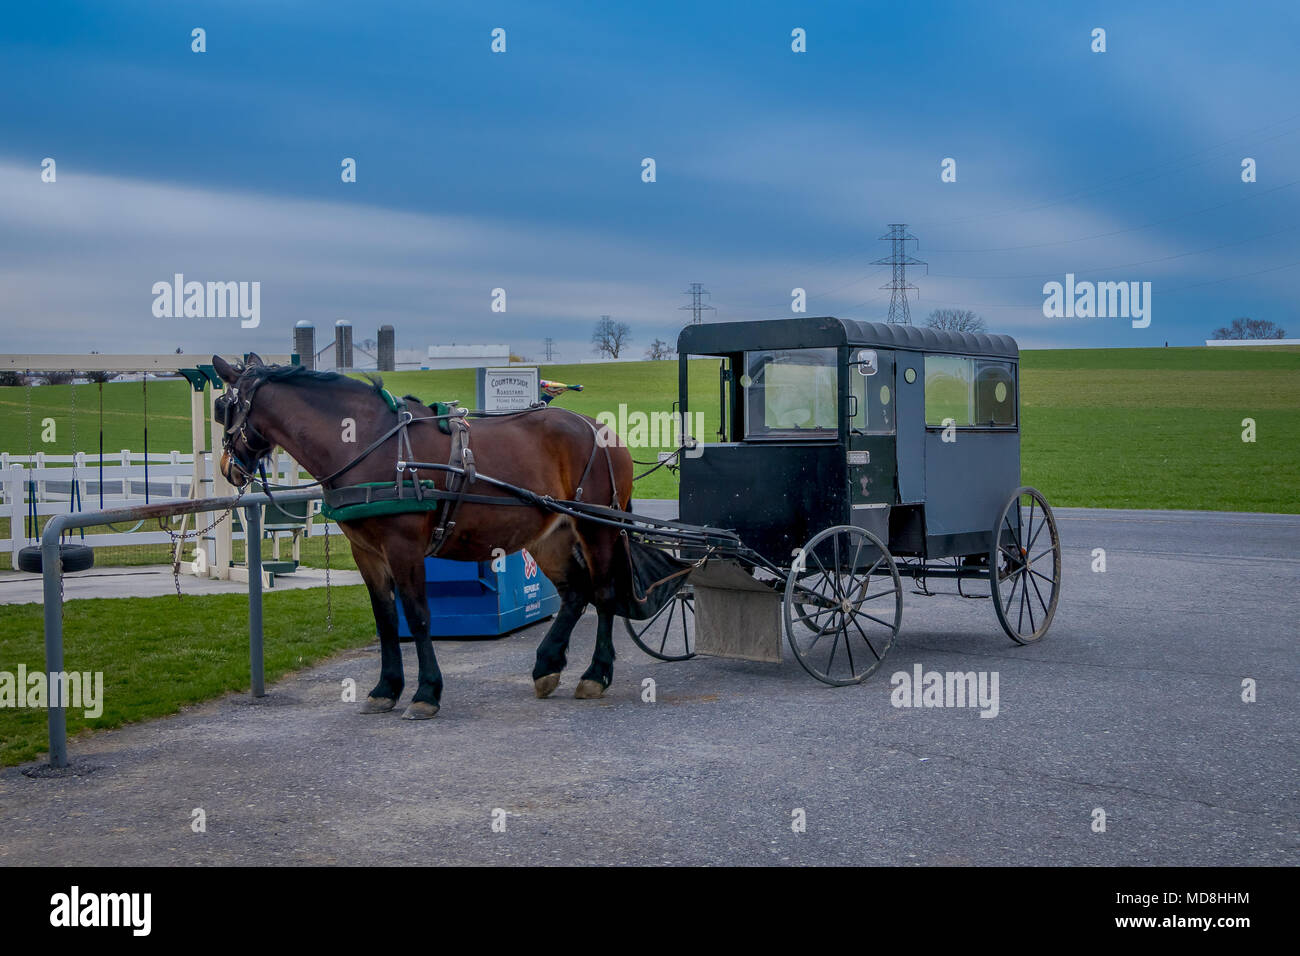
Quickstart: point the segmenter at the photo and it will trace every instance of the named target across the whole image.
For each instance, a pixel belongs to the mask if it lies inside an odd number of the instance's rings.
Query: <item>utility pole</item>
[[[906,224],[890,224],[890,233],[878,238],[891,242],[891,256],[876,260],[872,264],[888,265],[892,266],[892,277],[890,282],[879,288],[891,290],[891,298],[887,321],[892,324],[912,325],[907,295],[908,291],[920,291],[917,287],[908,283],[906,276],[906,265],[926,265],[928,275],[928,263],[908,255],[905,250],[905,241],[918,241],[914,235],[908,234]]]
[[[709,291],[702,288],[702,283],[692,282],[688,291],[683,294],[692,296],[692,304],[680,307],[679,310],[690,310],[693,314],[693,324],[701,324],[701,311],[716,311],[715,307],[703,303],[702,296],[710,295]]]
[[[554,350],[554,339],[548,336],[544,341],[545,358],[548,364],[552,362]]]

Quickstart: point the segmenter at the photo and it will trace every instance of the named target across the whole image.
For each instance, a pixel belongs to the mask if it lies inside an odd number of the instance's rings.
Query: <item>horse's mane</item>
[[[334,389],[339,388],[362,389],[379,394],[383,389],[383,381],[380,376],[368,373],[364,374],[369,384],[336,372],[315,370],[299,365],[283,366],[279,365],[256,365],[245,370],[244,375],[256,383],[287,383],[305,387]]]

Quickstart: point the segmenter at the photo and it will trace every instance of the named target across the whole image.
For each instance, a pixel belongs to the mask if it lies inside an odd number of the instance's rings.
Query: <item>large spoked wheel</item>
[[[1004,508],[994,532],[994,544],[989,557],[991,594],[998,619],[1009,637],[1020,645],[1036,642],[1046,633],[1056,610],[1060,592],[1062,561],[1060,540],[1053,514],[1043,495],[1033,487],[1022,487],[1015,492]]]
[[[823,634],[834,628],[834,608],[815,604],[807,605],[796,601],[795,609],[800,619],[807,628]],[[800,578],[801,588],[824,593],[831,587],[825,576],[819,570],[808,573]]]
[[[650,619],[643,621],[624,620],[628,633],[634,642],[647,654],[657,659],[670,662],[687,660],[695,656],[694,649],[695,620],[693,588],[687,583]]]
[[[853,526],[836,526],[820,532],[808,542],[788,575],[783,605],[787,638],[795,657],[808,673],[824,683],[839,686],[860,683],[876,672],[895,641],[901,624],[903,588],[896,564],[884,543],[872,533]]]

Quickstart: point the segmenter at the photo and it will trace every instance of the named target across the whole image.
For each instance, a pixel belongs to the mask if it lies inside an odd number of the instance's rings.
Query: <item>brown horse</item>
[[[407,429],[411,446],[403,456],[396,433],[362,456],[367,447],[397,426],[399,413],[389,406],[377,380],[369,384],[339,374],[265,364],[253,353],[241,369],[214,355],[213,366],[230,388],[227,394],[221,471],[235,487],[245,486],[262,461],[279,445],[327,489],[394,480],[396,460],[439,463],[451,461],[453,437],[440,431],[432,410],[408,396],[404,401],[416,420]],[[438,547],[438,557],[482,561],[526,547],[561,595],[562,607],[537,650],[533,676],[536,696],[548,697],[559,684],[571,631],[590,602],[598,609],[598,629],[594,656],[574,691],[577,698],[600,698],[612,680],[615,577],[622,549],[618,529],[529,506],[506,506],[467,500],[460,503]],[[478,472],[542,495],[629,510],[633,461],[626,448],[591,418],[551,406],[519,415],[473,419],[468,432]],[[431,718],[439,710],[443,681],[430,638],[424,558],[432,549],[439,522],[438,513],[426,511],[339,522],[369,592],[381,646],[381,676],[360,710],[363,714],[392,711],[404,687],[396,601],[400,601],[412,633],[419,665],[419,683],[404,718]],[[505,503],[518,500],[483,481],[468,486],[475,496],[499,497]],[[419,477],[434,480],[440,490],[458,479],[446,471],[426,471]],[[330,477],[355,460],[355,464],[339,477]]]

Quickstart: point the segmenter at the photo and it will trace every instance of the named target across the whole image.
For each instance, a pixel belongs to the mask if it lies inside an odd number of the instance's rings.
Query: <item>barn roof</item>
[[[835,347],[843,345],[998,357],[1016,359],[1019,354],[1017,343],[1011,336],[951,332],[923,327],[868,322],[832,317],[800,317],[758,321],[713,323],[687,326],[679,335],[677,352],[687,354],[722,354],[736,351],[774,348]]]

